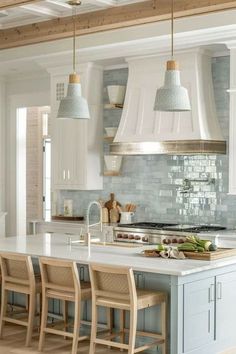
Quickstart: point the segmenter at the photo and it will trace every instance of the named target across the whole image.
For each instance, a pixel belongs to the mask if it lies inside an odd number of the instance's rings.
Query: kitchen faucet
[[[86,228],[85,241],[85,245],[89,246],[88,247],[88,254],[90,257],[91,241],[91,237],[90,228],[95,226],[100,225],[100,230],[102,235],[103,230],[102,215],[102,207],[100,203],[96,201],[91,201],[93,202],[90,202],[87,209],[86,218]],[[98,208],[100,213],[100,218],[99,222],[92,224],[90,224],[90,213],[92,206],[94,206],[95,204]]]
[[[103,230],[102,215],[102,207],[100,203],[96,201],[93,201],[89,203],[86,214],[86,230],[84,238],[84,245],[87,246],[88,246],[88,256],[90,256],[91,244],[91,237],[90,228],[95,226],[100,225],[100,230],[102,235]],[[90,213],[92,206],[94,206],[95,204],[98,208],[100,213],[100,217],[99,222],[92,224],[90,224]],[[71,236],[67,239],[69,240],[67,241],[70,246],[81,242],[82,230],[81,228],[80,236],[79,240],[72,240]]]

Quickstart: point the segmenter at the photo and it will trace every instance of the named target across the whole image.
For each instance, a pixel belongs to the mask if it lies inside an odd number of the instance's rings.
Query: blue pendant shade
[[[191,107],[188,93],[187,89],[181,86],[180,77],[180,72],[178,68],[178,63],[172,60],[167,62],[167,70],[165,74],[165,79],[164,86],[157,90],[156,97],[154,105],[154,111],[164,111],[177,112],[190,111]]]
[[[83,97],[81,95],[81,87],[79,75],[75,74],[71,74],[73,75],[70,75],[68,87],[67,96],[65,97],[61,100],[58,112],[57,118],[80,119],[89,119],[90,117],[88,105],[87,100]]]

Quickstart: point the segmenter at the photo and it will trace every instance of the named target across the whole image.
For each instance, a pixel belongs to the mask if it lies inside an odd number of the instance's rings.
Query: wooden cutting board
[[[63,221],[83,221],[84,219],[84,217],[82,216],[68,216],[58,215],[56,216],[52,216],[52,220]]]
[[[236,248],[218,248],[218,250],[213,252],[184,252],[184,254],[188,259],[203,260],[208,261],[217,260],[223,258],[229,257],[236,256]]]

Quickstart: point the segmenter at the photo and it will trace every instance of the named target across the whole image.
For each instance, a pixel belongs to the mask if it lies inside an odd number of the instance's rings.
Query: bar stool
[[[89,300],[92,296],[90,283],[80,281],[76,263],[71,261],[58,260],[41,257],[39,260],[41,272],[42,280],[42,314],[39,347],[39,351],[43,350],[45,339],[45,334],[48,333],[69,337],[73,339],[72,348],[72,354],[77,354],[78,342],[89,338],[86,336],[79,336],[81,319],[80,318],[81,301]],[[66,331],[67,327],[66,323],[64,330],[61,330],[50,327],[47,322],[48,312],[48,299],[55,299],[62,300],[64,305],[64,320],[66,321],[66,302],[74,302],[75,306],[74,315],[74,326],[73,333]]]
[[[128,354],[132,354],[140,352],[152,347],[160,345],[162,349],[162,354],[167,354],[167,346],[166,324],[167,314],[167,294],[163,292],[136,289],[133,271],[131,268],[123,267],[104,266],[95,264],[90,264],[90,277],[92,289],[92,328],[89,354],[95,354],[96,344],[98,344],[128,350]],[[107,337],[102,338],[98,338],[97,333],[97,311],[99,306],[122,310],[121,311],[120,333],[115,333]],[[138,332],[136,328],[137,326],[137,316],[138,310],[144,309],[156,305],[161,305],[161,333]],[[135,348],[135,343],[136,335],[153,338],[156,339],[151,343],[145,344],[139,347]],[[130,315],[130,327],[128,331],[124,327],[124,315],[125,311],[129,311]],[[124,337],[125,333],[129,333],[129,340],[128,344],[124,344]],[[111,340],[120,335],[122,344]]]
[[[37,302],[36,300],[37,294],[40,294],[42,289],[41,284],[41,280],[40,276],[35,276],[32,261],[30,256],[26,256],[17,254],[11,254],[5,253],[0,255],[1,272],[2,280],[2,294],[1,303],[0,326],[0,336],[2,339],[5,322],[9,322],[27,327],[26,346],[30,346],[31,342]],[[14,292],[23,294],[27,295],[28,317],[27,321],[21,320],[18,318],[11,317],[7,315],[7,306],[8,292]]]

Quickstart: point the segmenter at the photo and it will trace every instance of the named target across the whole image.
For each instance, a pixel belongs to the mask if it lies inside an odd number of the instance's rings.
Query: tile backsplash
[[[74,209],[75,214],[84,214],[89,201],[96,199],[109,200],[109,192],[114,192],[117,199],[122,203],[132,202],[138,205],[135,220],[158,221],[169,221],[203,223],[216,223],[232,227],[236,227],[236,196],[228,196],[228,155],[206,155],[184,156],[152,155],[154,156],[129,156],[123,158],[121,177],[104,177],[104,191],[61,191],[58,197],[58,210],[62,212],[64,199],[73,199]],[[228,141],[229,129],[229,97],[226,91],[229,87],[229,57],[218,57],[212,59],[212,70],[217,112],[224,138]],[[104,71],[104,87],[111,84],[126,84],[128,73],[127,69]],[[104,110],[104,126],[117,126],[121,116],[121,110]],[[108,146],[104,143],[104,152],[108,152]],[[107,95],[104,89],[104,101],[107,102]]]

